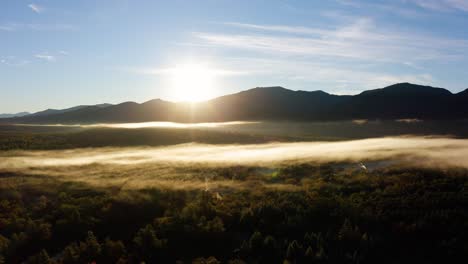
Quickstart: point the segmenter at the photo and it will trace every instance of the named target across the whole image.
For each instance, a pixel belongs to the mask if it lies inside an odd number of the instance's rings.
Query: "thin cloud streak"
[[[447,3],[456,8],[460,10],[467,11],[468,11],[468,1],[466,0],[446,0]]]
[[[0,57],[0,63],[1,65],[12,66],[22,66],[26,65],[30,63],[30,61],[28,60],[19,59],[13,56],[9,56],[5,57]]]
[[[374,23],[372,19],[364,18],[359,18],[349,25],[331,29],[296,27],[277,25],[262,25],[235,23],[229,23],[229,25],[244,28],[280,33],[299,33],[309,35],[304,37],[264,34],[253,33],[233,34],[202,32],[194,32],[195,37],[207,44],[224,47],[259,51],[279,54],[294,55],[322,57],[333,57],[374,61],[381,62],[396,62],[407,61],[407,57],[417,61],[425,61],[441,59],[450,60],[465,57],[468,46],[468,41],[453,39],[442,39],[430,36],[380,30]]]
[[[465,12],[468,11],[468,0],[407,0],[395,1],[391,4],[374,3],[370,3],[366,1],[358,0],[336,0],[340,4],[356,8],[368,7],[372,7],[389,10],[404,16],[410,17],[415,15],[419,16],[423,14],[416,9],[411,7],[411,5],[424,9],[429,10],[441,12],[447,12],[456,10]]]
[[[39,59],[51,62],[51,61],[55,61],[56,59],[56,57],[52,55],[46,54],[37,54],[35,55],[34,56],[34,57]]]
[[[36,13],[42,13],[44,10],[44,8],[36,4],[32,3],[28,5],[29,8]]]
[[[295,27],[291,26],[275,25],[261,25],[245,23],[228,22],[223,24],[233,26],[241,28],[254,29],[267,31],[280,32],[292,33],[305,34],[319,34],[319,35],[327,33],[327,32],[328,31],[319,29],[306,27]]]
[[[468,1],[466,0],[406,0],[406,2],[409,2],[414,4],[422,8],[438,11],[445,11],[456,10],[468,12]]]
[[[179,69],[177,67],[169,68],[154,68],[148,67],[150,68],[126,68],[123,70],[133,73],[147,75],[167,75],[176,74]],[[248,72],[242,71],[227,70],[223,69],[215,68],[217,69],[209,69],[207,70],[210,75],[215,76],[230,76],[243,75],[248,74]]]
[[[50,62],[55,61],[60,58],[62,58],[69,55],[69,53],[68,52],[64,50],[59,50],[61,51],[53,52],[45,52],[39,53],[34,55],[35,58]]]
[[[7,24],[0,25],[0,30],[3,31],[11,31],[11,32],[23,30],[42,31],[70,31],[77,30],[77,27],[73,25],[69,24],[45,24],[25,23],[27,24],[21,23],[5,23]]]
[[[0,31],[14,31],[14,28],[9,26],[4,25],[0,25]]]

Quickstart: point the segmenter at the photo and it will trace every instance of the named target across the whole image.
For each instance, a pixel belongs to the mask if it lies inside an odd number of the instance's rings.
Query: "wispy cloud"
[[[76,27],[76,26],[69,24],[61,24],[57,23],[59,24],[29,24],[17,25],[20,27],[25,27],[23,28],[39,31],[69,31],[78,29]]]
[[[435,10],[440,11],[448,11],[453,10],[468,11],[468,1],[466,0],[405,0],[405,2],[412,3],[420,7],[427,9]]]
[[[52,62],[57,60],[58,58],[66,56],[69,54],[67,51],[61,50],[60,51],[54,52],[53,53],[49,52],[45,52],[39,53],[34,55],[35,58],[45,61]]]
[[[14,28],[10,26],[6,25],[0,25],[0,31],[14,31]]]
[[[410,32],[397,32],[377,26],[371,18],[357,18],[352,23],[334,28],[323,28],[295,27],[279,25],[263,25],[236,23],[229,23],[229,25],[246,29],[251,31],[240,34],[234,34],[203,32],[194,32],[195,37],[210,45],[215,46],[258,51],[279,54],[319,57],[334,57],[385,62],[395,62],[408,61],[408,57],[418,61],[425,61],[439,59],[452,59],[465,57],[468,49],[468,40],[446,39]],[[289,35],[292,33],[306,34],[306,36]],[[277,32],[290,34],[288,35],[281,35]]]
[[[418,18],[423,17],[427,15],[426,13],[421,11],[414,8],[410,8],[404,3],[408,0],[394,1],[386,1],[388,2],[380,1],[374,1],[352,0],[335,0],[339,3],[346,6],[348,8],[350,7],[363,10],[364,8],[372,10],[374,14],[378,11],[385,13],[385,14],[389,12],[402,16],[406,18]]]
[[[28,64],[31,62],[28,60],[20,59],[13,56],[8,56],[4,57],[0,57],[0,64],[8,66],[23,66]]]
[[[468,11],[468,1],[466,0],[446,0],[446,2],[454,8],[456,8],[460,10],[467,11]]]
[[[29,8],[36,13],[42,13],[44,10],[44,8],[36,4],[32,3],[28,5]]]
[[[408,0],[405,2],[412,3],[418,6],[426,9],[439,10],[444,9],[445,11],[447,7],[446,5],[443,1],[437,0],[438,1],[426,0]]]
[[[44,53],[39,53],[41,54],[35,54],[34,56],[35,58],[51,62],[51,61],[55,61],[56,59],[56,57],[55,56]]]
[[[336,0],[336,2],[341,3],[339,4],[355,7],[362,7],[362,2],[360,2],[356,0]]]
[[[388,3],[376,3],[359,0],[335,0],[339,3],[344,5],[353,7],[360,8],[364,6],[368,6],[386,9],[405,15],[406,14],[418,14],[415,10],[411,10],[408,8],[408,4],[416,5],[421,8],[437,11],[449,11],[453,10],[468,11],[468,0],[407,0],[395,1]]]
[[[75,30],[78,28],[76,26],[69,24],[59,24],[61,23],[54,24],[50,24],[24,23],[8,23],[0,25],[0,30],[3,31],[17,31],[22,30],[43,31],[70,31]]]
[[[305,34],[311,35],[312,34],[324,34],[328,31],[315,28],[301,27],[296,27],[280,25],[261,25],[245,23],[229,22],[223,24],[227,25],[234,26],[236,27],[250,29],[267,31],[278,32],[292,33]]]
[[[124,68],[125,71],[138,74],[151,75],[169,75],[176,74],[181,70],[180,67],[175,66],[177,67],[155,67],[133,68]],[[243,71],[231,70],[216,68],[207,68],[202,70],[204,74],[208,74],[212,76],[231,76],[248,74],[247,72]]]

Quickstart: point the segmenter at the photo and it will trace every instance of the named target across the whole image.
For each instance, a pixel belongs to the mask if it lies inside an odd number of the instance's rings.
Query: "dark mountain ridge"
[[[223,96],[203,102],[195,103],[177,103],[156,99],[139,104],[134,102],[126,102],[115,105],[109,105],[81,106],[64,110],[46,111],[22,117],[3,119],[0,122],[7,123],[106,123],[133,122],[166,121],[183,122],[211,122],[249,120],[323,121],[360,119],[402,119],[407,118],[430,119],[463,119],[468,118],[468,89],[455,95],[446,89],[405,83],[400,83],[383,88],[365,91],[356,95],[335,95],[320,91],[294,91],[279,87],[259,87],[233,94]]]
[[[99,104],[97,105],[81,105],[64,109],[47,109],[43,111],[35,112],[37,113],[30,114],[30,116],[44,116],[58,114],[75,111],[78,110],[89,107],[93,107],[104,108],[112,105],[110,104]]]

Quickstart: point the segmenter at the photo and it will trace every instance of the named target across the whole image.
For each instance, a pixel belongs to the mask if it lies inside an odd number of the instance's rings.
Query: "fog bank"
[[[439,166],[458,166],[468,168],[468,140],[445,138],[413,137],[391,137],[387,138],[381,138],[334,142],[309,142],[254,144],[250,145],[226,145],[186,144],[163,147],[117,148],[96,148],[65,150],[37,151],[8,151],[0,153],[0,169],[4,170],[37,167],[72,166],[80,166],[92,164],[106,164],[131,165],[149,163],[162,164],[193,163],[237,165],[268,165],[285,162],[329,162],[398,159],[430,165]]]

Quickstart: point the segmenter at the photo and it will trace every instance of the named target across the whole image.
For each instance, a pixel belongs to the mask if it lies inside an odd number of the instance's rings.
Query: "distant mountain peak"
[[[322,90],[309,91],[299,90],[296,92],[303,93],[313,94],[326,95],[330,95],[330,94]]]
[[[251,91],[265,91],[263,92],[272,91],[293,91],[280,86],[267,86],[265,87],[257,87],[247,90],[246,91],[246,92]]]
[[[133,101],[127,101],[117,104],[118,106],[123,105],[139,105],[139,104]]]
[[[456,94],[459,95],[468,96],[468,88],[464,90]]]
[[[395,95],[402,96],[445,96],[452,95],[451,92],[443,88],[421,85],[406,82],[402,83],[398,83],[383,88],[365,91],[358,95],[374,95],[391,96]]]
[[[398,83],[384,87],[384,89],[394,89],[405,88],[422,89],[442,89],[442,88],[435,87],[426,85],[415,84],[407,82],[401,82],[403,83]]]
[[[162,103],[167,103],[168,101],[163,100],[159,98],[155,99],[154,99],[147,101],[141,104],[147,104]]]
[[[276,89],[285,90],[289,90],[281,86],[259,86],[257,87],[253,88],[256,89],[254,88],[261,89]]]

